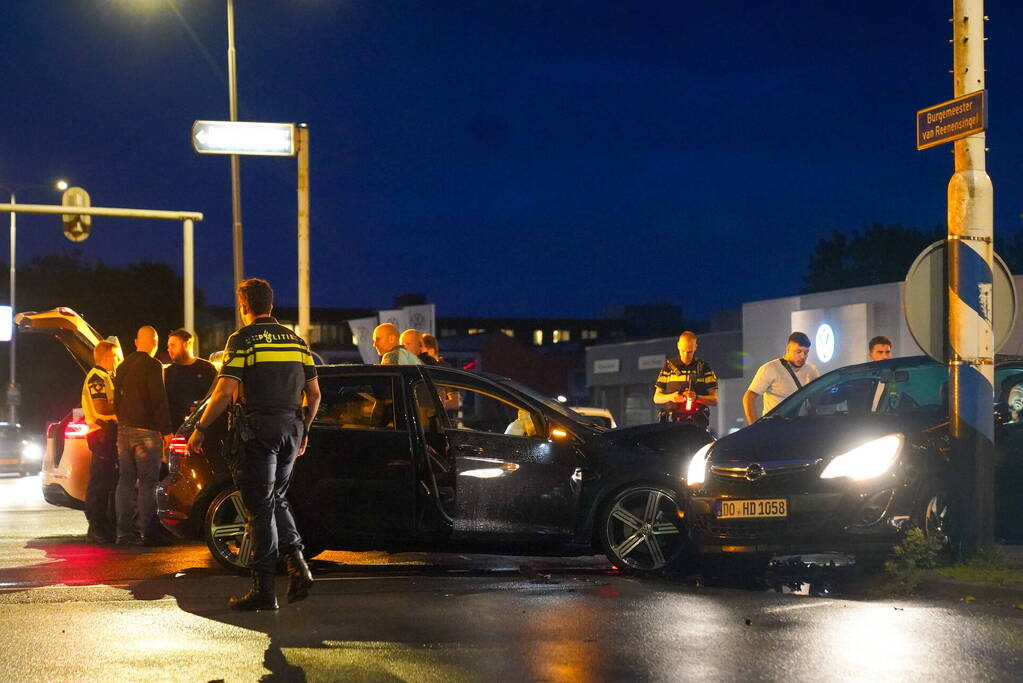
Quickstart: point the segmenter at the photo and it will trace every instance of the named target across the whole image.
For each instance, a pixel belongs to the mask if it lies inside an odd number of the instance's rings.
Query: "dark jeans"
[[[254,415],[249,418],[255,437],[246,443],[234,471],[235,479],[247,511],[252,550],[251,558],[241,558],[251,569],[261,572],[276,572],[279,548],[284,553],[304,549],[286,496],[303,429],[302,421],[293,415]]]
[[[161,434],[157,431],[119,425],[117,441],[119,474],[116,495],[117,519],[117,540],[129,540],[137,537],[139,530],[146,537],[159,537],[163,530],[157,518],[156,493],[162,460],[163,443]],[[136,512],[138,525],[142,528],[136,528]]]
[[[114,504],[114,496],[117,484],[118,473],[117,462],[117,423],[111,423],[91,432],[87,436],[87,442],[92,454],[89,469],[89,479],[86,493],[85,512],[90,531],[113,535],[116,528],[116,516]]]

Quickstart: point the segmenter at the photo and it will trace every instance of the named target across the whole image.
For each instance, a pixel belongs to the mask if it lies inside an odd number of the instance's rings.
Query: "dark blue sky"
[[[598,315],[611,304],[672,301],[692,315],[797,292],[814,242],[834,229],[855,230],[875,220],[930,228],[945,222],[945,188],[952,169],[951,146],[915,151],[914,112],[951,97],[950,2],[685,2],[681,0],[236,0],[240,117],[248,120],[309,122],[312,139],[312,303],[319,306],[387,306],[398,292],[424,292],[443,315]],[[63,175],[90,190],[95,205],[197,210],[207,215],[198,232],[197,283],[215,303],[231,302],[229,159],[193,153],[188,135],[195,119],[227,119],[226,85],[201,51],[226,73],[225,6],[220,0],[174,0],[184,24],[166,0],[37,0],[4,4],[4,105],[0,110],[0,182],[41,182]],[[988,0],[989,169],[996,191],[996,235],[1023,227],[1023,41],[1023,2]],[[244,157],[242,175],[247,274],[271,278],[284,305],[295,303],[295,171],[293,159]],[[97,218],[82,253],[117,265],[143,259],[167,261],[180,270],[180,228],[174,224]],[[54,217],[20,217],[20,259],[69,248]],[[25,191],[20,202],[43,202],[58,195]]]

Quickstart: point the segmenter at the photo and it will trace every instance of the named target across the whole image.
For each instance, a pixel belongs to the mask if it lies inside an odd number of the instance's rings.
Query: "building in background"
[[[913,356],[923,354],[906,325],[902,305],[903,282],[897,282],[744,303],[740,317],[723,312],[714,318],[711,333],[699,335],[699,355],[707,359],[719,377],[719,406],[712,409],[712,426],[720,435],[743,426],[742,396],[760,365],[784,354],[786,339],[792,331],[802,331],[810,337],[812,345],[809,360],[823,374],[845,366],[869,361],[867,343],[873,336],[884,335],[891,339],[893,356]],[[653,382],[666,354],[675,355],[676,334],[662,339],[593,346],[587,349],[586,376],[593,406],[609,408],[621,425],[633,425],[657,420],[657,410],[652,401]],[[1023,326],[1017,326],[1000,354],[1017,355],[1023,353]],[[1023,276],[1014,276],[1019,311],[1019,293],[1023,287]],[[735,331],[717,331],[720,326],[735,326]]]

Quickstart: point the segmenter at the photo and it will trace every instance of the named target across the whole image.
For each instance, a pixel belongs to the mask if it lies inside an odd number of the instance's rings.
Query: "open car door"
[[[37,333],[50,334],[61,341],[84,372],[88,372],[94,365],[93,352],[95,346],[104,339],[80,316],[70,308],[61,307],[49,311],[19,313],[13,318],[19,333]],[[110,341],[116,341],[113,337]]]

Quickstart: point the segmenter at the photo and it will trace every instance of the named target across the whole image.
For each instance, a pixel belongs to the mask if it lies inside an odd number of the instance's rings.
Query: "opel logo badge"
[[[766,472],[765,468],[759,463],[751,463],[746,469],[745,478],[749,481],[755,481],[765,476]]]

